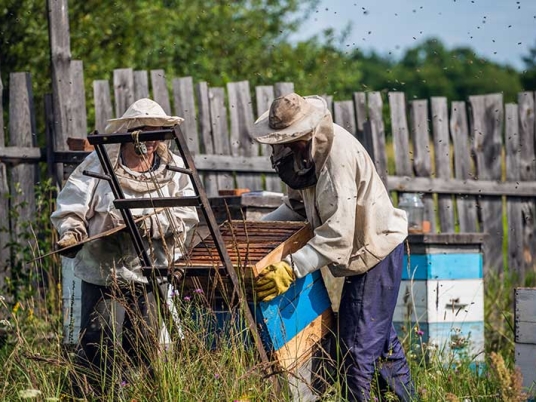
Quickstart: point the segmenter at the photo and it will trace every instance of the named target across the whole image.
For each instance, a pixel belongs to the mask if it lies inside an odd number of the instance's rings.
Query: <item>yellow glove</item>
[[[255,284],[255,289],[257,296],[260,301],[269,301],[273,299],[277,296],[287,291],[292,283],[295,279],[294,273],[290,265],[284,261],[280,261],[280,262],[267,266],[259,275],[256,279]]]

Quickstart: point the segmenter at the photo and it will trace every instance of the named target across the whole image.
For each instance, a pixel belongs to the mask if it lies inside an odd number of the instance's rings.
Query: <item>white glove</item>
[[[71,231],[66,231],[62,236],[60,240],[56,243],[56,247],[59,251],[60,254],[69,258],[74,258],[83,246],[82,244],[77,247],[70,248],[70,249],[63,252],[61,250],[65,248],[73,246],[81,242],[85,236],[82,236],[79,232]]]

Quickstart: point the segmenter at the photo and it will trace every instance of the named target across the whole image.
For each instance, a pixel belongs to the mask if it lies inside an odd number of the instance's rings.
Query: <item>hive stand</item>
[[[163,208],[187,206],[199,207],[204,215],[209,231],[215,243],[219,257],[227,274],[231,280],[233,288],[230,304],[238,302],[244,313],[246,321],[261,359],[269,367],[269,360],[258,332],[256,324],[238,277],[227,250],[199,175],[181,129],[177,124],[174,128],[151,131],[140,132],[134,137],[132,133],[96,134],[88,136],[89,143],[94,146],[103,169],[104,174],[94,172],[84,171],[85,175],[108,181],[115,198],[114,205],[120,211],[136,251],[142,263],[143,274],[147,277],[149,284],[149,290],[153,290],[157,303],[160,307],[161,318],[167,323],[172,324],[172,317],[167,305],[165,296],[157,281],[158,277],[170,277],[172,270],[169,266],[161,267],[154,266],[151,259],[143,246],[143,241],[130,209],[139,208]],[[188,175],[193,185],[196,196],[184,197],[158,197],[143,199],[126,199],[112,166],[105,147],[106,144],[111,144],[135,142],[174,140],[186,167],[167,166],[168,170]],[[177,328],[173,325],[168,325],[169,328]]]

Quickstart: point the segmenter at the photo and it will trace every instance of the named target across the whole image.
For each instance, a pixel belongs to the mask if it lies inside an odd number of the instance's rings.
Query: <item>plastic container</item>
[[[422,201],[421,195],[416,193],[403,193],[399,200],[398,207],[403,210],[406,211],[408,220],[408,233],[423,233],[424,205]]]

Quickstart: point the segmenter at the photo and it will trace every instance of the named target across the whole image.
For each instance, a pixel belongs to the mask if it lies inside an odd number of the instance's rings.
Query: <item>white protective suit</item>
[[[90,237],[123,224],[121,213],[113,206],[114,196],[107,181],[83,175],[84,170],[103,174],[101,165],[94,151],[72,173],[57,199],[57,209],[51,216],[52,223],[59,232],[60,238],[68,231],[78,232],[81,238]],[[86,282],[102,286],[109,286],[115,278],[120,282],[147,282],[140,269],[140,262],[136,255],[130,236],[126,230],[85,244],[75,257],[74,266],[75,275]],[[156,151],[161,160],[159,166],[155,171],[148,173],[135,172],[122,164],[119,155],[121,145],[117,144],[107,146],[107,151],[126,198],[142,198],[196,196],[189,178],[183,174],[166,170],[166,164],[184,167],[182,159],[169,151],[165,143],[160,143]],[[147,251],[155,266],[166,266],[180,257],[187,234],[198,222],[198,217],[195,207],[176,207],[157,212],[153,208],[131,209],[134,217],[151,214],[152,236],[143,239]],[[164,234],[165,241],[161,240]]]
[[[394,207],[370,157],[359,141],[343,128],[332,122],[331,114],[328,112],[312,133],[313,139],[312,154],[318,179],[317,185],[297,191],[289,189],[289,194],[278,209],[265,216],[262,220],[297,220],[305,216],[314,229],[314,237],[303,247],[292,255],[293,271],[297,277],[302,277],[327,265],[333,276],[340,277],[361,274],[372,268],[407,238],[407,221],[405,212]],[[274,153],[281,152],[282,145],[274,145]]]

